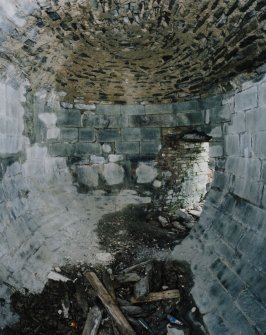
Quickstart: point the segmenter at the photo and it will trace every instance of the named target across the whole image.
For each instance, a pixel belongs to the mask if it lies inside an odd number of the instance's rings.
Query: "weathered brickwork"
[[[1,35],[1,59],[21,67],[31,82],[32,88],[37,90],[41,87],[67,92],[65,106],[82,107],[83,102],[69,100],[84,96],[87,102],[146,103],[168,103],[191,99],[202,94],[208,95],[223,92],[239,84],[235,79],[242,71],[244,79],[254,75],[254,69],[265,62],[265,19],[265,4],[263,0],[245,1],[228,0],[224,1],[166,0],[162,1],[150,0],[111,1],[97,0],[92,1],[74,0],[39,1],[27,0],[9,0],[9,6],[1,11],[0,29],[7,33]]]
[[[186,255],[184,259],[190,262],[195,276],[195,284],[192,293],[202,312],[210,333],[214,335],[221,334],[264,334],[266,327],[266,299],[264,287],[266,270],[265,263],[266,213],[265,190],[265,127],[265,89],[266,77],[256,83],[246,83],[241,90],[222,101],[233,106],[231,123],[224,125],[225,150],[224,155],[224,164],[216,160],[216,169],[211,189],[208,194],[203,213],[198,226],[194,229],[192,234],[175,251],[175,256],[180,258],[180,254]]]
[[[56,119],[52,125],[46,121],[48,148],[50,155],[54,157],[66,157],[70,159],[74,157],[79,159],[78,165],[72,169],[77,178],[78,183],[90,189],[101,188],[102,186],[99,180],[103,180],[110,186],[122,185],[130,182],[132,186],[142,180],[141,184],[150,184],[154,183],[154,177],[145,181],[137,176],[137,167],[136,162],[151,164],[148,162],[157,162],[158,175],[157,179],[163,187],[155,192],[161,195],[155,200],[161,203],[158,207],[171,210],[178,208],[191,207],[195,206],[203,199],[206,192],[206,186],[210,181],[210,168],[214,170],[214,162],[217,157],[224,157],[224,141],[223,137],[225,124],[229,124],[231,116],[231,103],[222,103],[222,98],[217,96],[206,99],[199,99],[190,102],[159,105],[106,105],[100,104],[88,105],[81,102],[68,104],[62,102],[54,115]],[[113,157],[121,155],[123,157],[116,164],[123,168],[119,172],[123,177],[117,179],[118,183],[107,181],[101,170],[112,162]],[[180,135],[194,131],[203,132],[204,136],[209,135],[212,140],[209,144],[183,142]],[[166,139],[166,133],[177,134],[176,143],[172,146]],[[168,173],[172,173],[171,181],[175,180],[172,186],[164,175],[167,171],[165,163],[168,162]],[[52,138],[48,127],[56,127],[60,134]],[[48,109],[41,117],[42,122],[52,112]],[[112,173],[119,173],[115,169]],[[94,170],[96,164],[98,169]],[[95,162],[95,155],[98,157]],[[167,193],[172,190],[172,194]]]

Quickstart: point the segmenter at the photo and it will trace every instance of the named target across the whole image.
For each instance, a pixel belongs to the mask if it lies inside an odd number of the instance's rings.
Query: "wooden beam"
[[[131,303],[135,304],[142,303],[157,301],[161,300],[174,299],[180,299],[180,294],[179,290],[175,289],[176,290],[170,290],[159,292],[154,292],[150,293],[146,296],[137,298],[131,298]]]
[[[94,289],[105,307],[116,323],[119,329],[123,335],[136,335],[135,331],[134,331],[129,323],[117,305],[113,299],[107,291],[97,276],[94,272],[88,272],[84,275]]]

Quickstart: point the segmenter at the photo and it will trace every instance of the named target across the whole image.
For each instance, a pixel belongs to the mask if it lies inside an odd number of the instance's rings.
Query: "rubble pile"
[[[107,267],[91,268],[85,265],[74,268],[57,268],[48,275],[49,279],[42,293],[38,295],[15,293],[12,298],[13,309],[20,315],[20,321],[11,328],[5,328],[3,335],[46,335],[51,334],[114,335],[139,334],[170,335],[174,334],[183,335],[201,335],[206,334],[200,315],[189,294],[192,282],[187,267],[175,261],[147,260],[120,270],[122,263],[114,263]]]

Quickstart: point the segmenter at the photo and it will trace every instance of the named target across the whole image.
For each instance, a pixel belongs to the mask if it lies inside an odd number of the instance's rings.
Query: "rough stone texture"
[[[181,141],[177,133],[174,131],[170,134],[166,133],[163,136],[165,142],[159,155],[159,161],[158,168],[161,172],[160,177],[163,187],[160,191],[156,193],[156,206],[161,207],[162,205],[171,212],[173,212],[178,208],[192,208],[200,203],[203,199],[206,193],[206,186],[211,180],[210,171],[208,167],[209,155],[209,143],[191,143]]]
[[[157,169],[152,166],[152,164],[146,164],[141,162],[136,170],[137,182],[137,183],[141,184],[150,183],[157,177],[158,173]]]
[[[67,263],[72,264],[79,262],[98,263],[103,260],[99,257],[100,250],[95,230],[97,222],[106,214],[118,211],[129,204],[150,203],[150,198],[139,197],[135,192],[128,190],[123,190],[115,195],[108,195],[96,191],[89,194],[78,194],[65,158],[49,156],[46,145],[36,143],[31,145],[29,139],[22,135],[23,125],[25,84],[17,82],[15,88],[6,82],[0,84],[1,94],[1,101],[8,102],[0,105],[0,116],[4,118],[14,117],[14,123],[10,130],[19,140],[17,145],[10,144],[10,139],[6,136],[0,154],[0,236],[1,240],[0,257],[0,296],[6,300],[5,306],[1,306],[0,313],[0,328],[16,320],[16,316],[9,309],[10,296],[12,292],[11,288],[3,283],[5,282],[19,290],[25,288],[33,292],[40,292],[47,281],[47,275],[53,266],[59,266]],[[93,167],[84,165],[79,167],[77,174],[83,184],[97,186],[97,177]],[[50,119],[46,116],[40,119],[48,126],[54,126],[54,115]]]
[[[115,163],[109,163],[104,165],[103,174],[104,177],[108,185],[115,185],[123,183],[124,177],[124,171],[123,167]]]
[[[262,287],[266,272],[265,262],[266,214],[265,189],[265,122],[263,122],[265,115],[264,102],[265,78],[259,82],[243,84],[243,91],[235,93],[236,104],[233,112],[243,114],[240,120],[234,113],[230,126],[226,127],[225,138],[226,147],[225,156],[225,164],[220,167],[216,160],[216,170],[212,186],[207,196],[206,202],[198,225],[193,229],[191,234],[174,250],[173,257],[186,260],[191,264],[195,284],[192,290],[192,294],[200,310],[204,315],[204,320],[211,335],[224,334],[264,334],[266,327],[266,297],[263,291]]]
[[[87,111],[94,111],[94,101],[133,103],[148,102],[149,106],[154,103],[171,102],[201,94],[234,87],[238,80],[233,81],[239,72],[251,72],[246,77],[252,75],[252,70],[262,64],[265,59],[265,6],[263,1],[206,1],[182,0],[166,1],[132,0],[125,5],[122,0],[108,2],[100,0],[91,1],[77,0],[38,1],[30,0],[9,0],[8,5],[2,0],[0,27],[5,33],[1,35],[1,58],[6,62],[13,61],[30,79],[33,89],[43,86],[67,92],[65,107],[72,106]],[[155,105],[158,112],[164,113],[170,110],[168,106]]]
[[[0,296],[7,298],[7,304],[0,311],[0,326],[16,318],[9,310],[8,298],[12,291],[2,282],[6,282],[18,289],[25,287],[32,291],[40,291],[47,280],[47,274],[52,266],[83,261],[93,264],[100,252],[95,234],[95,225],[103,215],[120,209],[127,205],[150,202],[150,198],[141,198],[132,190],[123,190],[115,195],[107,195],[102,192],[77,193],[71,169],[81,162],[90,173],[95,168],[102,175],[105,166],[106,182],[121,181],[123,165],[128,175],[135,177],[133,163],[143,161],[141,156],[157,156],[160,144],[164,150],[163,136],[164,128],[188,131],[197,130],[213,136],[210,146],[210,167],[215,170],[215,176],[199,223],[185,241],[175,250],[173,257],[189,261],[196,281],[192,292],[211,334],[257,335],[265,333],[265,215],[266,207],[265,168],[266,151],[265,122],[265,78],[241,83],[253,77],[256,70],[261,76],[265,71],[265,19],[265,0],[245,1],[132,1],[127,3],[107,1],[59,0],[54,1],[14,0],[0,0],[0,211]],[[123,161],[106,163],[107,155],[123,154]],[[177,201],[169,189],[164,201]],[[234,93],[221,97],[219,93],[237,87]],[[171,178],[171,171],[161,171],[164,178]],[[216,96],[203,99],[203,95],[217,92]],[[91,155],[104,158],[95,164]],[[81,171],[77,177],[88,182]],[[188,190],[191,185],[185,182],[183,186]],[[107,153],[103,145],[110,146]]]
[[[99,182],[99,177],[97,168],[94,166],[88,166],[84,165],[86,166],[78,166],[76,171],[79,184],[87,186],[96,188],[98,186]]]

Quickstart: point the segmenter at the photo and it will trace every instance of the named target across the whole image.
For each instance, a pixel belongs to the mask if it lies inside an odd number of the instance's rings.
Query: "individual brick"
[[[152,141],[150,142],[141,142],[140,145],[140,153],[143,154],[156,154],[160,151],[161,145],[159,141]]]
[[[125,114],[130,115],[141,115],[145,114],[145,109],[144,105],[122,105],[121,108],[121,115]]]
[[[255,152],[256,157],[262,158],[266,158],[266,144],[265,146],[266,140],[266,132],[261,132],[255,134],[252,140],[252,147],[254,154]]]
[[[117,129],[103,129],[105,130],[100,130],[98,133],[98,141],[103,142],[111,142],[115,141],[120,140],[121,136],[120,135],[120,131]]]
[[[94,129],[90,128],[80,128],[79,131],[79,139],[80,141],[89,142],[93,142],[95,139],[95,133]]]
[[[209,314],[204,315],[203,319],[208,329],[208,333],[211,335],[230,335],[232,334],[230,330],[226,327],[221,317],[220,318],[217,314],[211,313],[207,313]]]
[[[241,92],[237,94],[236,93],[235,102],[235,108],[236,112],[242,112],[242,111],[257,107],[257,86],[253,86]]]
[[[144,141],[148,141],[157,140],[161,138],[161,132],[160,128],[141,128],[141,140]]]
[[[171,114],[173,111],[173,105],[171,104],[152,104],[150,105],[145,105],[145,114]]]
[[[247,131],[254,132],[264,131],[265,130],[266,118],[265,107],[260,107],[260,108],[252,110],[246,112],[246,127]]]
[[[170,114],[160,115],[150,115],[144,114],[146,115],[133,115],[128,117],[128,123],[129,127],[168,127],[175,126],[176,124],[174,115]]]
[[[241,291],[242,291],[245,286],[245,285],[234,272],[230,269],[219,259],[217,259],[211,266],[211,270],[215,273],[218,279],[225,289],[229,292],[232,297],[236,298]]]
[[[98,104],[96,107],[96,113],[99,114],[104,114],[108,116],[120,115],[121,113],[121,105],[108,105]]]
[[[172,106],[173,113],[174,112],[184,112],[192,110],[197,110],[199,107],[199,101],[197,100],[194,100],[190,101],[177,103],[173,103]]]
[[[223,156],[223,152],[224,150],[223,145],[215,142],[214,142],[210,144],[209,151],[209,156],[212,158],[221,157]]]
[[[63,141],[70,142],[74,142],[78,140],[78,128],[61,128],[60,131],[60,137]]]
[[[89,143],[84,142],[80,143],[76,143],[75,146],[75,154],[76,156],[80,155],[84,155],[99,154],[101,153],[101,145],[98,143]]]
[[[50,143],[48,149],[48,151],[52,157],[53,156],[65,157],[72,156],[74,153],[74,148],[75,150],[74,144],[64,143]]]
[[[59,126],[80,126],[80,111],[76,110],[61,110],[57,115],[57,123],[55,123]]]
[[[140,146],[139,142],[117,142],[116,145],[116,153],[126,154],[133,155],[137,154],[137,156],[140,152]]]
[[[243,199],[247,200],[256,205],[260,205],[261,198],[262,196],[263,184],[262,182],[258,182],[251,180],[247,180],[243,175],[243,178],[236,177],[234,181],[233,190],[232,188],[233,193]]]
[[[176,113],[175,118],[174,125],[177,126],[186,126],[199,125],[203,125],[204,123],[204,112],[200,111],[190,111],[192,112],[180,113]],[[164,126],[163,122],[162,125],[163,126]]]
[[[125,128],[123,129],[122,130],[122,140],[125,141],[134,141],[132,142],[140,141],[141,139],[141,128]]]
[[[259,106],[265,106],[266,104],[266,82],[264,82],[260,84],[258,88],[258,96]]]
[[[199,108],[201,109],[203,109],[218,108],[216,107],[222,105],[222,96],[214,96],[199,100]]]
[[[244,290],[239,296],[237,300],[237,303],[239,307],[256,326],[261,332],[264,332],[266,328],[266,310],[264,306],[258,302],[256,298],[252,293],[247,290]]]
[[[239,156],[240,154],[240,146],[239,135],[227,135],[225,138],[225,151],[226,155],[231,156]]]

